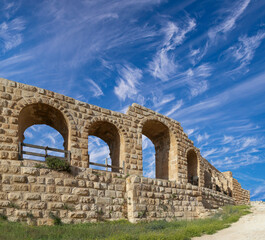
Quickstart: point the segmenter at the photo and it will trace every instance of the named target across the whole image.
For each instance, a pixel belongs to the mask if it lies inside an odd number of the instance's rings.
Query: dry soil
[[[265,240],[265,202],[253,202],[251,203],[252,207],[251,209],[252,213],[244,216],[237,222],[232,224],[229,228],[221,230],[215,234],[211,235],[203,235],[202,237],[198,237],[191,239],[194,240]]]

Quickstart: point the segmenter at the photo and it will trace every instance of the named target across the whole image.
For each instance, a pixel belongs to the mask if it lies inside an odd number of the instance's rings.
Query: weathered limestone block
[[[72,192],[74,195],[78,195],[87,196],[89,195],[89,190],[85,188],[73,188]]]
[[[28,205],[28,209],[44,209],[48,208],[46,206],[48,205],[44,202],[37,202],[39,203],[34,202],[30,202]]]
[[[48,202],[52,201],[53,202],[57,202],[61,201],[61,195],[57,194],[44,194],[46,195],[42,195],[42,197],[43,201]]]
[[[24,192],[29,191],[29,185],[27,184],[15,184],[17,185],[12,185],[12,191],[26,191]]]
[[[14,201],[20,199],[21,199],[21,193],[19,192],[13,192],[15,193],[10,193],[8,194],[8,198],[10,201]]]
[[[41,195],[37,193],[28,193],[24,194],[25,201],[26,200],[40,200],[41,199]]]
[[[67,186],[76,186],[77,185],[77,181],[73,179],[64,179],[64,185]]]
[[[47,207],[47,209],[55,210],[58,209],[63,209],[64,208],[64,204],[59,202],[48,202]]]
[[[44,192],[42,193],[46,192],[46,186],[42,185],[34,185],[32,186],[31,187],[31,191],[34,192]]]
[[[62,200],[63,202],[76,203],[78,200],[78,196],[74,195],[62,195]]]
[[[64,194],[67,193],[71,193],[71,188],[69,187],[56,187],[56,193]]]
[[[86,218],[86,213],[82,211],[77,211],[79,212],[71,212],[68,214],[69,218]]]

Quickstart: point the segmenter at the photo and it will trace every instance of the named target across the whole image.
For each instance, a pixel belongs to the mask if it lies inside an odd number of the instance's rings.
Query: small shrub
[[[11,201],[8,205],[9,208],[12,208],[19,209],[19,206],[16,204],[12,202]]]
[[[177,197],[177,193],[176,195],[175,193],[171,195],[172,200],[173,199]]]
[[[65,171],[70,172],[70,166],[69,162],[66,161],[56,157],[47,157],[45,160],[46,163],[48,167],[49,168],[53,170],[61,171]]]
[[[7,220],[8,219],[6,215],[2,214],[0,214],[0,219],[5,220]]]
[[[164,210],[162,211],[167,211],[168,209],[168,207],[166,205],[162,204],[160,204],[160,207]]]
[[[143,210],[145,211],[138,212],[138,218],[143,219],[141,218],[146,218],[146,216],[147,210]]]
[[[75,209],[73,207],[67,204],[64,204],[63,208],[66,210],[73,211]]]
[[[50,211],[49,215],[52,220],[53,218],[54,225],[62,225],[62,222],[60,217],[55,215],[51,212]]]
[[[34,217],[32,213],[27,213],[27,217],[31,219],[32,221],[34,218]]]
[[[47,167],[43,164],[41,164],[37,163],[36,165],[35,163],[35,167],[41,169],[41,168],[45,168]]]
[[[96,212],[97,214],[97,220],[99,221],[103,221],[104,220],[103,215],[104,217],[104,213],[102,209],[101,209]]]

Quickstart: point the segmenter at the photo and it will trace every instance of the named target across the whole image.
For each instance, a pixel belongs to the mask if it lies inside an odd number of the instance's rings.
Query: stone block
[[[74,203],[78,201],[78,196],[74,195],[62,195],[62,201],[65,202]]]
[[[27,184],[15,184],[17,185],[12,185],[13,192],[14,191],[29,191],[29,185]]]
[[[10,201],[14,201],[20,199],[21,199],[21,193],[19,192],[10,192],[12,193],[8,193],[8,198]]]
[[[41,195],[37,193],[25,193],[24,196],[25,200],[40,200],[41,199]]]
[[[46,205],[48,205],[44,202],[30,202],[28,205],[28,209],[42,209],[40,210],[45,209],[46,209]]]
[[[106,190],[105,193],[106,198],[107,197],[114,198],[116,197],[116,192],[111,190]]]
[[[74,195],[78,195],[87,196],[89,195],[89,190],[85,188],[73,188],[72,192]]]
[[[59,202],[48,202],[47,207],[47,209],[54,210],[60,209],[64,209],[64,204]]]
[[[48,201],[57,202],[61,201],[61,195],[57,194],[44,194],[42,197],[43,201],[47,202]]]
[[[67,186],[77,186],[77,180],[71,179],[64,179],[64,185]]]
[[[98,197],[100,198],[96,198],[96,203],[98,204],[107,205],[111,204],[111,199],[110,198],[102,197]]]

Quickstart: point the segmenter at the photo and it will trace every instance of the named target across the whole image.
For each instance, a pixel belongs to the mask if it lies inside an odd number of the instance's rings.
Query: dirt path
[[[251,214],[244,216],[237,222],[231,225],[231,227],[222,230],[213,235],[205,235],[201,237],[197,237],[192,239],[193,240],[265,240],[265,203],[257,202],[252,202]]]

